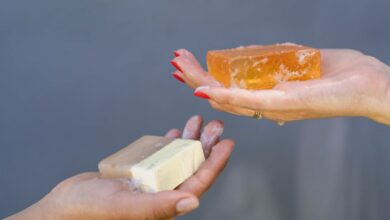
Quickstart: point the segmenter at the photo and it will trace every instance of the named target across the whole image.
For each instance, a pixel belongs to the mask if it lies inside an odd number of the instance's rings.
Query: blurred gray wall
[[[390,64],[390,1],[386,0],[305,0],[301,1],[249,0],[148,1],[144,0],[68,0],[64,1],[44,0],[0,0],[0,218],[14,213],[37,201],[61,180],[81,172],[95,170],[99,160],[144,134],[161,134],[173,127],[182,127],[187,118],[196,113],[204,115],[206,119],[220,118],[226,122],[226,136],[238,141],[234,154],[226,170],[203,200],[200,209],[181,219],[265,219],[269,220],[294,219],[306,220],[339,219],[390,219],[390,128],[377,124],[366,119],[331,119],[289,123],[282,127],[270,122],[237,117],[212,110],[205,101],[192,97],[192,91],[170,77],[172,69],[169,62],[175,49],[183,47],[192,51],[204,62],[206,50],[252,44],[266,44],[289,41],[324,48],[354,48],[375,56]]]

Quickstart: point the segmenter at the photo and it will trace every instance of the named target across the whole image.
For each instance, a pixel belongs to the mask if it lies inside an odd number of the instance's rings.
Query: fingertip
[[[178,62],[177,63],[178,59],[176,59],[181,57],[177,57],[175,58],[174,59],[170,61],[171,65],[177,69],[178,71],[183,72],[183,71]]]
[[[218,124],[223,127],[224,127],[224,121],[223,121],[219,119],[215,119],[210,122],[212,122]]]
[[[153,219],[165,219],[174,217],[180,214],[184,214],[198,207],[199,203],[198,198],[194,195],[188,192],[176,190],[166,190],[153,194],[149,194],[142,200],[136,201],[138,206],[144,210],[138,210],[138,212],[143,213],[143,217],[149,216]],[[142,216],[140,213],[138,216]]]
[[[235,141],[232,139],[224,139],[224,141],[225,141],[232,145],[235,145]]]
[[[225,139],[221,141],[220,141],[217,145],[216,147],[220,148],[224,148],[228,147],[232,149],[233,150],[235,145],[235,141],[231,139]]]
[[[182,215],[183,215],[199,207],[199,199],[194,196],[193,197],[189,197],[184,199],[182,199],[176,203],[176,210],[179,216]]]
[[[181,48],[175,51],[180,55],[178,56],[192,56],[192,53],[187,50],[188,49]]]
[[[173,71],[172,75],[175,79],[182,83],[185,83],[185,81],[182,73],[178,71],[174,72]]]
[[[202,121],[203,121],[203,117],[200,115],[196,114],[196,115],[191,116],[189,120],[187,121],[199,121],[197,120]]]
[[[193,94],[198,97],[206,99],[213,99],[212,87],[208,86],[200,86],[195,89]]]
[[[187,139],[198,139],[200,136],[200,132],[203,122],[203,117],[200,115],[194,115],[188,120],[183,130],[182,138]]]
[[[223,121],[218,119],[213,119],[215,120],[210,121],[205,127],[203,132],[206,133],[206,131],[211,133],[211,135],[215,135],[219,137],[222,135],[224,128],[224,123]]]
[[[174,128],[170,130],[165,134],[165,137],[170,138],[179,138],[181,134],[181,131],[178,129]]]
[[[235,141],[232,139],[224,139],[224,141],[225,141],[231,145],[233,148],[235,145]]]

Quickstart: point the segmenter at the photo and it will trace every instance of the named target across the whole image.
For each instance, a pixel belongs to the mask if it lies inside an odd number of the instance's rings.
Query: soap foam
[[[283,43],[278,43],[275,45],[282,46],[297,46],[301,47],[303,46],[295,43],[289,42],[285,42]]]
[[[128,189],[133,192],[142,192],[141,187],[139,186],[141,186],[140,182],[132,178],[121,178],[119,179],[127,188]]]
[[[203,146],[205,156],[207,157],[210,153],[212,147],[211,144],[216,141],[216,139],[220,138],[223,132],[224,128],[224,126],[220,124],[215,125],[217,126],[212,126],[210,130],[210,131],[202,133],[201,138],[201,140],[200,140]],[[206,134],[210,133],[211,134],[210,136],[206,135]]]
[[[307,70],[303,72],[294,71],[290,71],[284,64],[281,64],[279,68],[279,72],[277,72],[274,76],[274,78],[278,83],[285,82],[292,78],[293,77],[300,77],[306,74],[304,73],[308,71]]]
[[[268,57],[264,57],[264,58],[260,60],[253,63],[252,66],[253,67],[259,66],[257,65],[259,64],[266,64],[268,61]]]
[[[300,50],[296,52],[296,56],[300,65],[302,65],[306,63],[307,62],[307,58],[312,56],[316,53],[315,52],[308,50]]]

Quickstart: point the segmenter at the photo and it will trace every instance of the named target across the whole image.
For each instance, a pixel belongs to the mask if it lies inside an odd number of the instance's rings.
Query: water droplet
[[[285,122],[283,121],[279,121],[276,123],[280,126],[286,125],[285,124]]]

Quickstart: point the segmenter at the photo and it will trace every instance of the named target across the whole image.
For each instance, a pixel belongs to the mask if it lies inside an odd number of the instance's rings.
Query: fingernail
[[[183,83],[185,83],[185,81],[176,73],[172,73],[172,76],[178,80],[179,81]]]
[[[176,51],[174,51],[174,56],[177,57],[181,55]]]
[[[199,206],[199,201],[197,199],[190,197],[191,198],[186,198],[179,201],[176,205],[176,211],[181,214],[183,214],[191,211],[195,209]]]
[[[183,72],[179,66],[176,62],[177,61],[172,60],[171,63],[175,68],[181,72]]]
[[[210,98],[207,94],[202,92],[203,91],[195,91],[194,94],[195,96],[205,99],[210,99]]]

